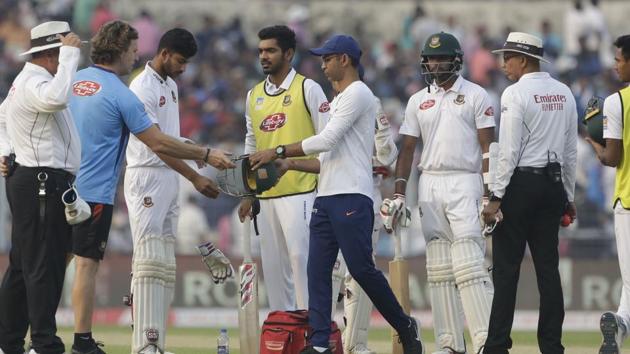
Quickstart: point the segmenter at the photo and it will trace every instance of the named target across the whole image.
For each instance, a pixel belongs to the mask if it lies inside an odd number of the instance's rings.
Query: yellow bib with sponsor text
[[[289,88],[274,95],[268,94],[265,89],[265,81],[260,82],[252,90],[248,104],[249,113],[256,142],[256,150],[258,151],[298,142],[314,135],[315,131],[304,95],[304,85],[305,77],[300,74],[296,74]],[[258,197],[262,199],[273,198],[306,193],[314,191],[317,185],[317,174],[294,171],[288,171],[280,180],[278,184]],[[301,157],[304,158],[313,158],[314,156]]]
[[[620,163],[617,167],[616,174],[614,198],[614,203],[620,200],[624,208],[630,208],[630,161],[628,160],[630,157],[630,87],[627,87],[619,91],[622,107],[622,125],[623,129],[622,138],[622,154]],[[603,124],[607,124],[605,120]]]

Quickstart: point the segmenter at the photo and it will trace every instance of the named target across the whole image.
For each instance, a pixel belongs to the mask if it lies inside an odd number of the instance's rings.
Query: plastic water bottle
[[[217,339],[217,354],[229,354],[229,339],[227,331],[227,329],[223,328],[220,330],[220,334]]]

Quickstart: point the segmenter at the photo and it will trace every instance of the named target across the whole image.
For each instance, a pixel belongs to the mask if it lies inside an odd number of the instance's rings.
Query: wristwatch
[[[280,145],[276,147],[275,152],[277,157],[280,158],[285,158],[286,149],[285,145]]]
[[[501,202],[502,200],[502,198],[495,195],[494,192],[491,192],[489,195],[489,201],[493,202],[497,201]]]

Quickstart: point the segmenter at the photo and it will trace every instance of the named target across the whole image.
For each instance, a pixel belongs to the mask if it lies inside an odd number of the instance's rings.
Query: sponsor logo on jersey
[[[501,107],[501,113],[507,112],[508,111],[508,107],[503,105]]]
[[[171,92],[172,98],[174,103],[177,103],[177,98],[174,91],[171,90]]]
[[[439,36],[435,36],[433,37],[432,37],[430,42],[429,47],[434,48],[438,48],[442,45],[441,44]]]
[[[487,116],[494,116],[494,110],[492,106],[491,106],[489,107],[488,107],[484,113]]]
[[[431,99],[429,99],[420,104],[419,109],[422,110],[426,110],[434,106],[435,104],[435,100]]]
[[[283,106],[288,106],[292,103],[291,96],[289,95],[285,95],[287,96],[284,96],[283,102]]]
[[[79,96],[92,96],[97,93],[101,90],[101,86],[99,83],[92,81],[85,80],[81,81],[73,83],[73,91],[74,95]]]
[[[330,107],[329,102],[323,102],[320,106],[318,110],[321,113],[325,113],[329,111],[330,109]]]
[[[272,132],[280,128],[285,125],[287,119],[285,113],[279,112],[281,113],[275,113],[268,116],[261,122],[260,126],[260,130],[267,132]]]
[[[384,114],[380,114],[382,115],[379,115],[378,119],[380,123],[380,125],[384,128],[389,126],[389,122],[386,115]]]
[[[144,197],[143,202],[143,206],[149,208],[153,206],[154,204],[151,197]]]
[[[165,97],[164,96],[160,96],[159,103],[159,107],[161,107],[165,105],[166,101]]]
[[[455,104],[460,105],[461,105],[465,103],[465,95],[459,94],[461,95],[457,95],[456,99],[454,101]]]

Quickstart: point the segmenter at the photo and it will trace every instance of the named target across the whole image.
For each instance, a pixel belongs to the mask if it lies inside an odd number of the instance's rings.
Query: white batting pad
[[[134,240],[134,252],[132,264],[132,273],[133,314],[134,322],[132,340],[132,353],[149,353],[162,352],[164,348],[165,314],[165,285],[167,280],[164,238],[160,237],[143,237],[139,240]]]
[[[491,282],[487,271],[484,265],[483,239],[479,238],[462,238],[453,242],[451,250],[455,280],[459,290],[464,311],[469,327],[471,336],[473,343],[473,352],[477,352],[484,343],[487,337],[489,317],[492,303]]]
[[[344,348],[344,353],[357,353],[359,348],[363,349],[367,349],[368,332],[371,312],[373,306],[370,299],[365,292],[359,285],[357,281],[348,273],[345,278],[346,295],[344,298],[344,316],[346,320],[346,327],[343,333],[342,341]]]
[[[443,239],[434,239],[429,241],[426,249],[427,277],[431,302],[434,325],[434,333],[437,348],[450,348],[458,352],[465,352],[465,347],[463,317],[463,312],[452,269],[451,248],[451,243]]]
[[[162,335],[165,339],[168,321],[168,315],[172,302],[174,298],[176,277],[176,268],[175,245],[175,239],[172,237],[165,237],[165,258],[166,262],[165,275],[164,298],[164,334]]]

